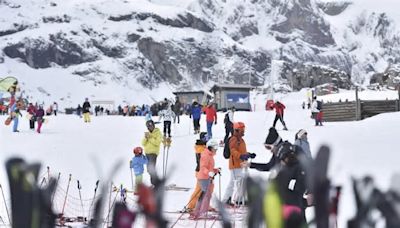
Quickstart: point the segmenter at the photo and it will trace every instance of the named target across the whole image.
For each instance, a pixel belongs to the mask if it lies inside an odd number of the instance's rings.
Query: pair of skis
[[[169,151],[171,146],[172,141],[170,137],[164,137],[162,144],[163,142],[163,175],[164,179],[166,177],[168,162]]]

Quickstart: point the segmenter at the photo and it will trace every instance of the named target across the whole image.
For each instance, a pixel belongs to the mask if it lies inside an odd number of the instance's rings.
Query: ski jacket
[[[37,110],[35,106],[33,105],[29,105],[27,109],[27,111],[30,115],[34,116],[35,115]]]
[[[87,101],[86,100],[83,104],[82,109],[83,109],[83,113],[89,113],[90,111],[91,106],[89,102]]]
[[[144,152],[147,154],[154,154],[158,155],[160,150],[160,146],[163,137],[161,131],[160,132],[159,128],[154,128],[153,132],[147,132],[149,133],[149,137],[148,140],[145,136],[142,140],[142,145],[144,148]]]
[[[164,121],[172,121],[174,119],[175,115],[175,113],[170,109],[172,108],[168,108],[168,109],[161,110],[158,114],[159,115],[159,119],[163,118]]]
[[[301,148],[304,154],[307,158],[311,159],[312,157],[310,149],[309,142],[305,139],[298,138],[294,143],[294,145],[295,145]]]
[[[173,110],[176,115],[180,115],[181,111],[181,107],[182,107],[181,103],[178,101],[176,101],[173,107]]]
[[[196,162],[196,167],[195,171],[198,172],[200,169],[200,163],[201,153],[206,149],[206,145],[200,145],[196,144],[194,148],[195,148]]]
[[[306,191],[306,175],[299,162],[291,166],[282,166],[278,173],[276,178],[280,194],[285,205],[289,205],[296,206],[303,210],[303,213],[306,206],[304,202],[303,196]]]
[[[206,115],[206,121],[209,122],[215,122],[213,121],[217,122],[217,116],[216,109],[212,106],[206,106],[208,107],[204,108],[204,111]]]
[[[238,168],[242,168],[241,167],[240,163],[243,162],[240,158],[240,156],[247,153],[246,143],[245,142],[242,137],[237,134],[239,133],[235,131],[233,137],[230,137],[229,144],[230,151],[231,155],[229,158],[229,168],[230,170]]]
[[[191,110],[191,116],[193,116],[193,119],[200,119],[201,115],[201,106],[199,105],[192,105]]]
[[[321,111],[316,107],[318,107],[318,103],[317,100],[314,100],[312,103],[311,108],[311,112],[314,113],[318,113]]]
[[[143,155],[135,156],[133,157],[131,163],[131,167],[129,168],[133,168],[135,175],[139,175],[143,174],[144,170],[144,165],[147,165],[148,161],[147,157],[146,156],[142,154]]]
[[[274,108],[276,112],[276,115],[283,116],[284,112],[285,107],[286,109],[285,105],[281,104],[283,103],[278,103],[278,102],[274,104],[273,104],[272,108]]]
[[[250,164],[250,168],[257,169],[255,170],[262,171],[271,171],[272,168],[278,164],[279,164],[279,159],[273,154],[268,163],[257,163],[251,162]]]
[[[214,153],[207,148],[201,153],[200,164],[200,169],[198,173],[197,174],[197,179],[201,180],[205,180],[209,179],[209,172],[215,172],[214,168],[215,164],[214,157]]]

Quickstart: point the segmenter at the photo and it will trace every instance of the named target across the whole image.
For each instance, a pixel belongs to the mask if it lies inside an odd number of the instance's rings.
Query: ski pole
[[[113,188],[113,184],[111,181],[110,191],[109,198],[108,209],[110,212],[111,208],[111,197]],[[109,223],[109,217],[107,217],[107,227]]]
[[[164,140],[163,151],[163,170],[162,168],[163,172],[163,176],[165,179],[165,153],[166,149],[165,142]]]
[[[134,188],[133,180],[132,165],[132,160],[130,160],[130,169],[131,179],[132,191]]]
[[[221,194],[221,172],[219,172],[219,200],[222,201]]]
[[[171,146],[168,146],[166,152],[166,156],[165,169],[164,178],[166,175],[168,163],[168,158],[170,147]]]
[[[82,199],[81,194],[81,188],[82,188],[80,184],[79,180],[77,180],[77,187],[79,192],[79,196],[81,204],[82,210],[82,216],[84,216],[84,208]]]
[[[47,172],[48,180],[50,180],[50,168],[51,167],[47,166]]]
[[[53,202],[56,191],[56,187],[57,188],[61,173],[59,172],[55,187],[55,189],[53,193],[51,201],[51,205],[53,205]]]
[[[6,201],[3,190],[2,186],[0,183],[0,188],[1,190],[4,203],[6,210],[6,211],[10,224],[12,223],[10,217]]]
[[[187,206],[195,199],[200,195],[202,191],[201,190],[199,191],[195,194],[196,195],[192,197],[189,202],[185,205],[183,210],[186,209]],[[173,228],[183,216],[184,214],[185,213],[181,213],[181,214],[172,225],[170,228]]]
[[[64,218],[64,211],[68,195],[69,188],[71,180],[72,175],[70,173],[69,178],[67,188],[65,197],[63,206],[62,211],[62,215]]]
[[[89,213],[88,218],[90,222],[90,220],[91,210],[95,200],[98,187],[99,183],[99,180],[96,181],[96,186],[94,190],[94,195],[89,209]]]
[[[44,176],[41,182],[40,187],[41,188],[43,184],[44,183],[46,182],[46,178]]]

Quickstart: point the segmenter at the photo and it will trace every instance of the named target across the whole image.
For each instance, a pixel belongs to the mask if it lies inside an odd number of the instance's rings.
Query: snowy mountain
[[[171,95],[171,91],[206,88],[217,82],[244,84],[250,83],[255,86],[262,86],[269,81],[273,60],[283,61],[285,66],[279,73],[279,83],[295,90],[331,82],[348,89],[353,85],[366,85],[377,82],[392,85],[398,83],[398,65],[400,58],[400,36],[397,22],[400,20],[394,10],[389,7],[391,1],[364,1],[266,0],[101,0],[80,1],[43,0],[0,0],[0,74],[18,77],[26,94],[40,100],[51,101],[57,100],[64,105],[74,105],[85,97],[119,101],[148,103]]]

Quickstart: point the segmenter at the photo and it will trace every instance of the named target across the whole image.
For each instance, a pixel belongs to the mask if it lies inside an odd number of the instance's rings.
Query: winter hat
[[[297,134],[297,139],[300,138],[305,134],[307,134],[307,131],[303,129],[300,129]]]
[[[208,140],[207,132],[201,132],[199,135],[199,139],[204,142],[206,143]]]
[[[144,153],[143,152],[143,148],[141,147],[135,147],[133,151],[134,154],[137,155]]]
[[[279,144],[282,140],[278,133],[274,127],[271,127],[269,130],[269,132],[265,141],[265,144],[271,145],[275,145]]]

